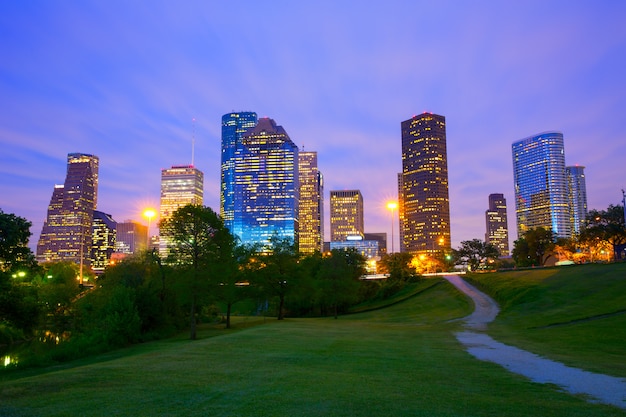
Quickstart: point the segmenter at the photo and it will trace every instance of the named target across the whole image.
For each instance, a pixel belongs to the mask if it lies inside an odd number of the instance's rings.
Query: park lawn
[[[625,416],[626,412],[612,407],[588,403],[581,398],[563,393],[549,386],[532,383],[493,364],[476,360],[453,337],[460,325],[456,319],[468,313],[468,302],[447,282],[388,308],[339,318],[268,320],[258,325],[216,333],[213,329],[203,328],[198,341],[175,339],[131,347],[128,355],[105,356],[105,360],[94,358],[77,366],[22,376],[17,372],[0,382],[0,415],[7,416],[382,416]]]
[[[626,263],[612,264],[595,264],[484,274],[467,275],[467,279],[492,296],[501,305],[501,312],[493,323],[489,325],[489,333],[498,340],[576,367],[621,377],[626,377],[626,294]]]

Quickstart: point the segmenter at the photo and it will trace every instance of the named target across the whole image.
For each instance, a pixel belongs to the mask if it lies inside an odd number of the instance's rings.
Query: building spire
[[[196,119],[194,118],[192,118],[192,148],[191,161],[191,165],[194,166],[194,160],[195,154],[194,156],[195,148],[195,123]]]

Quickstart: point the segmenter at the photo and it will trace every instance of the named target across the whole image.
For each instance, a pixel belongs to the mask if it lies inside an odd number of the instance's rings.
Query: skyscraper
[[[258,121],[256,112],[234,112],[222,115],[222,137],[221,160],[220,210],[220,213],[225,225],[228,229],[232,230],[234,215],[235,160],[235,152],[241,145],[241,140],[245,132],[256,125]]]
[[[345,190],[341,191],[330,191],[330,216],[331,242],[347,241],[349,236],[357,236],[364,237],[364,217],[363,198],[359,190]]]
[[[115,252],[125,254],[133,254],[148,248],[148,228],[140,223],[130,220],[126,220],[125,222],[117,223],[116,232],[116,243]]]
[[[111,256],[115,249],[116,239],[116,221],[108,214],[97,210],[94,211],[92,240],[91,253],[91,264],[92,268],[97,274],[102,273],[109,264]]]
[[[539,134],[525,138],[512,144],[517,228],[518,236],[522,236],[530,229],[541,227],[551,230],[557,237],[570,238],[572,231],[570,220],[570,212],[565,164],[563,134],[559,132],[544,132]]]
[[[486,228],[485,241],[492,244],[498,248],[501,256],[508,256],[509,252],[509,243],[506,198],[505,199],[503,194],[490,194],[488,210],[486,212]]]
[[[161,170],[160,222],[168,219],[177,209],[189,204],[198,205],[203,205],[203,172],[191,165],[183,165]],[[167,249],[169,242],[167,238],[160,232],[159,251],[162,257],[166,257],[168,253]]]
[[[276,124],[274,120],[262,117],[255,126],[244,133],[233,151],[229,164],[232,168],[232,177],[225,176],[222,189],[227,191],[224,206],[225,217],[229,218],[228,210],[232,210],[232,217],[226,223],[229,230],[245,244],[267,244],[272,236],[276,235],[281,238],[290,238],[298,245],[298,215],[299,201],[298,148],[291,140],[283,127]],[[228,190],[232,190],[232,204],[229,209],[229,204]],[[231,142],[222,140],[228,144]]]
[[[299,193],[299,250],[303,253],[313,253],[316,251],[322,251],[323,237],[323,177],[317,166],[317,152],[299,151],[298,167],[300,188]]]
[[[70,261],[80,264],[89,265],[92,242],[92,227],[94,211],[97,205],[98,172],[99,158],[93,155],[78,153],[69,153],[67,159],[67,172],[64,184],[55,186],[37,247],[37,258],[38,262],[53,261]]]
[[[445,117],[430,113],[424,113],[401,122],[402,146],[402,162],[401,187],[398,192],[401,200],[399,205],[401,224],[401,251],[412,253],[438,253],[450,248],[450,220],[446,136]]]
[[[570,221],[572,233],[576,235],[580,234],[582,228],[584,227],[588,211],[586,189],[586,183],[584,171],[585,166],[566,166],[566,172],[568,187],[568,192],[570,211]]]

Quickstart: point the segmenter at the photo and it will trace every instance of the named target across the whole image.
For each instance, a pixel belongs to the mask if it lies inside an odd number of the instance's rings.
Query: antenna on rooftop
[[[196,119],[194,118],[192,118],[192,152],[191,165],[194,166],[194,161],[195,143],[195,123]]]

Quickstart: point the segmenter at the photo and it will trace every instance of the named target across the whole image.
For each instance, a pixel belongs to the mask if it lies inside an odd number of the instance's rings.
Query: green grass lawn
[[[489,334],[499,340],[571,365],[589,370],[626,378],[626,263],[602,265],[595,264],[498,273],[469,275],[465,277],[494,297],[502,309],[495,321],[489,327]]]
[[[588,403],[583,399],[560,392],[552,387],[533,383],[496,365],[476,360],[453,337],[460,324],[455,320],[471,312],[470,303],[445,281],[387,308],[342,317],[317,319],[255,320],[237,318],[231,331],[209,327],[203,327],[196,342],[178,338],[145,344],[60,367],[7,373],[0,382],[0,416],[529,416],[625,416],[626,412],[612,407]]]

